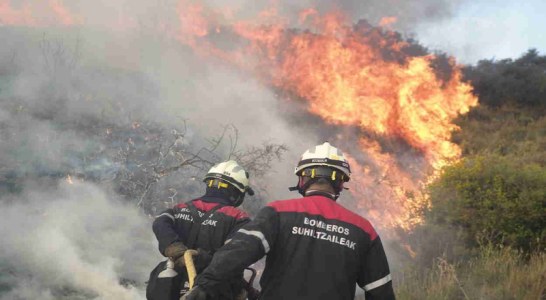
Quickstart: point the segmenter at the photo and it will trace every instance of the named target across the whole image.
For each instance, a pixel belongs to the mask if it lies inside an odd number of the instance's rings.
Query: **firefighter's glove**
[[[170,258],[174,261],[176,262],[179,258],[183,258],[183,256],[185,252],[188,248],[181,242],[175,242],[166,247],[165,252],[165,256]]]
[[[195,265],[197,273],[201,273],[210,263],[212,260],[213,254],[210,252],[206,250],[199,248],[198,253],[194,258]]]
[[[213,255],[209,252],[203,249],[199,248],[197,254],[193,256],[194,265],[197,273],[201,273],[210,263],[212,259]],[[182,256],[175,261],[175,270],[176,270],[180,271],[184,269],[186,265],[186,262],[183,256]]]
[[[251,286],[248,286],[247,289],[247,299],[250,300],[255,300],[259,299],[260,293],[260,291]]]
[[[184,269],[185,271],[186,262],[184,258],[184,256],[181,257],[180,257],[175,261],[174,262],[174,269],[178,272],[183,272]]]
[[[181,298],[181,300],[207,300],[208,298],[208,294],[205,292],[206,291],[199,286],[197,286],[192,289],[191,289],[189,293],[188,293]]]

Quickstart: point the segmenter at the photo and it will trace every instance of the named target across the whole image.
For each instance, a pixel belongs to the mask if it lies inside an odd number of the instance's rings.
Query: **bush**
[[[453,141],[459,145],[462,149],[463,156],[467,156],[479,154],[485,155],[490,154],[494,154],[506,156],[511,156],[515,159],[524,164],[535,163],[546,166],[546,110],[534,108],[518,108],[511,106],[505,106],[497,108],[492,108],[485,106],[480,106],[471,110],[469,114],[459,118],[456,123],[462,129],[454,133],[453,137]]]
[[[538,248],[544,250],[546,238],[546,168],[536,164],[521,164],[512,158],[494,155],[484,156],[477,156],[464,159],[460,162],[446,168],[442,176],[430,186],[430,194],[432,207],[427,216],[427,222],[435,224],[463,229],[466,234],[466,242],[468,246],[476,246],[478,240],[513,246],[527,251]]]

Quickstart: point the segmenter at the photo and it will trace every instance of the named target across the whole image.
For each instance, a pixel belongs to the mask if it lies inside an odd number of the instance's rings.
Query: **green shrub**
[[[440,178],[430,186],[430,196],[432,207],[427,216],[427,222],[444,226],[460,228],[466,233],[466,241],[468,246],[476,246],[478,239],[513,246],[527,251],[539,248],[544,250],[546,237],[546,168],[535,164],[521,164],[512,158],[494,155],[466,158],[459,162],[446,168]]]

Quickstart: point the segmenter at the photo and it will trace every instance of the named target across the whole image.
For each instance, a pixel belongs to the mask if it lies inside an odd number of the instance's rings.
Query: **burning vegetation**
[[[422,193],[423,185],[430,181],[444,165],[459,159],[460,149],[450,141],[451,135],[458,127],[452,123],[456,117],[469,111],[470,107],[477,105],[477,99],[471,92],[471,85],[462,81],[461,68],[451,59],[443,59],[448,68],[437,69],[439,58],[433,55],[411,55],[412,45],[389,29],[374,27],[363,21],[352,26],[342,14],[336,13],[321,15],[311,9],[300,12],[299,29],[290,28],[286,21],[276,14],[274,9],[263,11],[253,20],[237,20],[220,11],[182,1],[178,8],[180,19],[180,40],[202,55],[211,56],[231,64],[252,75],[258,77],[266,84],[276,89],[281,96],[292,101],[306,102],[306,110],[337,129],[330,138],[343,145],[351,145],[347,150],[353,157],[352,164],[355,176],[352,192],[363,212],[383,226],[410,229],[422,220],[420,211],[427,206],[427,199]],[[357,128],[357,134],[347,135],[342,132],[347,127]],[[225,39],[233,41],[225,46]],[[383,22],[396,22],[392,18]]]
[[[17,2],[14,6],[15,1],[5,0],[0,0],[0,25],[17,26],[28,26],[41,27],[63,25],[69,26],[72,25],[80,24],[81,20],[73,15],[64,5],[61,0],[55,0],[41,1],[38,3],[34,3],[27,1]]]
[[[460,149],[450,141],[452,133],[459,128],[452,121],[478,103],[470,85],[462,80],[461,69],[452,58],[430,54],[423,48],[388,28],[397,21],[396,17],[386,16],[379,22],[383,27],[375,27],[364,21],[354,24],[341,12],[320,13],[312,8],[302,10],[294,21],[282,16],[274,5],[252,16],[241,17],[232,9],[217,9],[195,1],[180,0],[171,8],[177,17],[158,22],[154,32],[191,48],[199,56],[232,66],[275,90],[283,105],[303,107],[296,118],[307,118],[311,115],[318,116],[322,122],[316,126],[320,137],[341,145],[351,157],[354,174],[351,192],[356,201],[354,207],[381,226],[410,229],[422,221],[422,211],[428,207],[428,201],[423,189],[444,165],[459,159]],[[0,3],[0,22],[6,25],[33,26],[63,25],[70,26],[85,24],[82,17],[72,12],[60,1],[49,1],[38,6],[27,2],[17,7],[5,0]],[[111,27],[124,30],[136,25],[129,16],[118,14],[117,20],[111,20]],[[34,16],[39,10],[48,11],[42,19]]]

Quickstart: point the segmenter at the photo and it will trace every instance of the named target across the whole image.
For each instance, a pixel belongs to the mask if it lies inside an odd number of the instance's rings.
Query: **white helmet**
[[[218,179],[229,183],[232,185],[242,193],[248,192],[251,195],[255,194],[249,186],[249,173],[244,170],[238,163],[232,160],[228,160],[230,161],[222,162],[213,166],[204,177],[205,183],[209,179]]]
[[[336,169],[340,171],[345,175],[342,181],[349,181],[351,173],[349,164],[341,151],[327,142],[307,150],[302,156],[298,164],[295,169],[295,175],[301,176],[304,169],[315,166],[323,166],[330,167]]]

